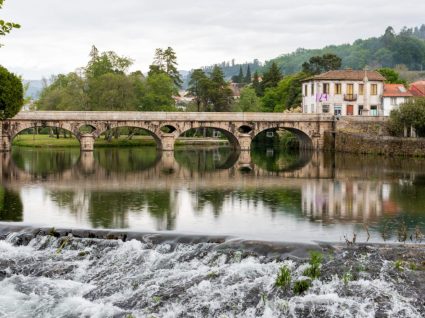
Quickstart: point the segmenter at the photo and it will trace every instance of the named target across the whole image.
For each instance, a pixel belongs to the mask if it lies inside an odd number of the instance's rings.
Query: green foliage
[[[342,61],[340,57],[334,54],[329,54],[329,53],[322,56],[314,56],[310,58],[308,62],[303,63],[302,70],[304,73],[313,75],[322,73],[327,71],[340,69]]]
[[[261,82],[260,83],[261,87],[261,91],[264,92],[269,88],[273,88],[277,86],[279,82],[282,78],[282,75],[280,70],[276,63],[272,62],[271,66],[263,73],[263,78]]]
[[[147,111],[170,111],[175,110],[174,103],[172,96],[175,89],[173,81],[168,75],[159,73],[148,76],[146,83],[146,94],[142,97],[141,102],[140,110]]]
[[[17,29],[21,27],[19,24],[12,22],[7,22],[1,19],[0,20],[0,36],[4,36],[12,31],[13,29]],[[5,0],[0,0],[0,9],[3,7],[4,1]]]
[[[169,76],[172,80],[174,84],[177,88],[181,87],[182,81],[179,73],[177,69],[177,59],[176,54],[172,48],[170,47],[164,50],[160,48],[156,49],[154,59],[153,65],[151,65],[150,72],[154,73],[163,72]]]
[[[398,271],[404,271],[404,262],[402,260],[398,259],[399,260],[396,260],[394,264],[394,268]]]
[[[284,265],[280,268],[280,269],[275,281],[275,286],[283,288],[286,288],[290,286],[291,282],[291,272],[288,266]]]
[[[140,70],[127,75],[127,70],[132,63],[131,59],[119,56],[113,51],[99,53],[94,45],[90,53],[90,60],[84,70],[84,76],[79,73],[73,72],[66,75],[60,74],[51,78],[51,85],[45,85],[36,104],[38,110],[86,110],[96,111],[100,110],[113,111],[135,111],[139,110],[150,111],[171,111],[175,109],[173,96],[176,92],[175,81],[172,76],[175,56],[173,51],[169,48],[161,53],[165,56],[164,61],[164,71],[156,65],[151,66],[151,71],[146,79]],[[168,70],[171,75],[166,74]]]
[[[302,280],[297,280],[294,284],[293,288],[293,292],[298,295],[299,295],[303,293],[308,290],[311,284],[311,281],[308,279],[300,279]]]
[[[389,127],[391,134],[398,136],[402,136],[405,127],[409,129],[412,127],[415,129],[418,136],[423,137],[425,136],[425,98],[414,98],[402,105],[397,109],[392,111],[390,115]]]
[[[311,251],[310,254],[309,266],[303,273],[303,275],[310,277],[312,279],[317,279],[321,275],[320,268],[323,261],[323,255],[321,252],[315,251]]]
[[[421,28],[416,30],[416,32],[402,31],[397,35],[391,27],[388,27],[384,35],[363,40],[360,39],[351,44],[333,45],[327,46],[322,49],[307,49],[299,48],[293,53],[282,55],[266,63],[265,68],[267,68],[273,61],[287,74],[295,73],[301,70],[300,66],[314,56],[322,56],[325,54],[333,54],[338,56],[342,59],[342,63],[341,67],[345,68],[362,69],[367,65],[375,67],[394,67],[398,65],[403,64],[412,70],[420,70],[424,68],[425,64],[425,43],[423,35],[425,28],[423,25]]]
[[[343,273],[342,280],[345,285],[346,285],[351,281],[353,280],[353,276],[351,272],[350,271]]]
[[[240,98],[235,105],[235,110],[241,112],[256,112],[261,111],[261,105],[260,98],[256,96],[255,89],[251,87],[246,87],[242,89],[240,94]]]
[[[203,106],[204,111],[208,104],[209,79],[206,75],[202,69],[195,69],[192,73],[190,79],[188,89],[189,96],[193,96],[197,107],[197,112],[201,111],[201,106]]]
[[[2,120],[7,118],[11,118],[17,114],[20,110],[23,105],[23,87],[22,82],[20,78],[14,74],[9,72],[6,68],[0,66],[0,119]]]
[[[396,84],[402,84],[406,86],[407,86],[407,82],[403,79],[401,79],[399,74],[393,69],[389,68],[379,68],[381,69],[377,69],[377,70],[380,74],[386,78],[385,82],[387,83]]]
[[[267,88],[264,95],[262,99],[262,105],[263,111],[274,112],[281,112],[286,109],[294,108],[301,105],[302,101],[301,81],[309,75],[301,72],[293,75],[287,76],[280,80],[276,87],[271,88]]]

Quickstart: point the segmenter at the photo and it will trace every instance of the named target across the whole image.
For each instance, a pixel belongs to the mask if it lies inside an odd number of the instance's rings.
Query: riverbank
[[[44,148],[67,148],[80,147],[79,141],[75,138],[64,138],[61,136],[60,138],[52,137],[48,135],[18,135],[13,141],[13,146]],[[127,136],[120,136],[118,139],[114,138],[110,141],[104,139],[103,137],[96,139],[95,143],[95,147],[131,147],[152,146],[156,146],[156,142],[151,136],[133,136],[132,139],[128,139]],[[227,145],[228,143],[227,139],[205,138],[187,138],[181,137],[176,142],[176,146],[189,145]]]
[[[61,315],[73,316],[150,317],[295,317],[423,317],[425,310],[425,246],[420,244],[307,244],[243,241],[225,237],[214,237],[156,233],[139,233],[120,231],[66,230],[9,227],[0,230],[0,311],[6,315],[39,317]]]

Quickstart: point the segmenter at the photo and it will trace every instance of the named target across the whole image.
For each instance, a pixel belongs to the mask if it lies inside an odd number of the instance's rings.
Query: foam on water
[[[362,279],[345,284],[336,276],[326,281],[315,280],[310,289],[301,296],[288,295],[274,285],[277,273],[282,265],[286,265],[292,270],[293,280],[301,277],[306,265],[292,260],[283,261],[245,253],[236,250],[223,252],[217,248],[218,243],[174,244],[165,243],[156,245],[133,240],[127,242],[95,239],[57,238],[50,236],[38,236],[30,241],[27,246],[15,246],[16,237],[9,237],[7,241],[0,241],[0,317],[125,317],[131,314],[136,317],[299,317],[307,316],[336,317],[374,317],[378,311],[392,317],[422,317],[410,300],[401,294],[383,269],[381,277],[369,280]]]

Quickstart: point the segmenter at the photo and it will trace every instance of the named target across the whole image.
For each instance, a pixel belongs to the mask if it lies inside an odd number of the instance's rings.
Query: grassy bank
[[[74,138],[62,138],[50,137],[47,135],[18,135],[13,141],[13,146],[30,147],[34,147],[39,148],[43,147],[58,148],[79,147],[80,145],[78,140]],[[146,136],[135,136],[130,140],[125,136],[121,136],[117,139],[113,138],[110,142],[106,140],[102,137],[95,140],[95,147],[115,147],[156,146],[156,142],[152,137]],[[179,138],[176,143],[176,146],[183,145],[207,145],[228,144],[227,140],[223,139],[213,139],[205,138],[207,139],[195,138]]]

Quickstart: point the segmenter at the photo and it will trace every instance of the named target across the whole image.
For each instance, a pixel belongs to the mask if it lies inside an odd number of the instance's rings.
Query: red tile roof
[[[306,79],[305,81],[314,79],[315,80],[344,80],[363,81],[365,74],[365,70],[353,70],[348,69],[344,70],[334,70],[330,71],[317,75],[311,77]],[[386,79],[379,72],[375,71],[366,71],[366,74],[369,81],[383,81]]]
[[[386,97],[409,97],[413,96],[411,92],[410,92],[405,88],[403,84],[384,84],[384,91],[383,96]]]
[[[425,81],[416,81],[418,82],[411,83],[410,86],[409,90],[412,94],[413,96],[424,97],[425,97]]]

